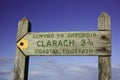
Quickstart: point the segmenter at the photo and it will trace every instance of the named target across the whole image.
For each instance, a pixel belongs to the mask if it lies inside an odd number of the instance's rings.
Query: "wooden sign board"
[[[98,31],[84,32],[51,32],[47,33],[39,32],[31,32],[31,25],[28,19],[26,18],[21,19],[18,24],[17,43],[15,61],[14,76],[14,80],[28,80],[28,72],[29,60],[29,56],[57,56],[80,56],[98,56],[98,64],[99,70],[98,68],[99,75],[98,79],[101,80],[111,80],[111,40],[110,21],[110,17],[106,12],[102,12],[102,13],[98,18]]]
[[[40,33],[31,32],[27,33],[17,44],[18,47],[22,50],[25,55],[45,55],[43,56],[51,55],[55,56],[56,55],[64,56],[65,55],[77,55],[75,56],[80,55],[110,55],[110,33],[109,31],[105,32],[107,31],[98,31],[94,32],[52,32],[46,33],[38,32]]]

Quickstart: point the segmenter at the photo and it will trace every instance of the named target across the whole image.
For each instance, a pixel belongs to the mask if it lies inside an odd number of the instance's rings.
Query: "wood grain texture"
[[[28,40],[28,48],[24,49],[20,49],[25,53],[23,54],[28,55],[32,56],[30,55],[49,56],[57,56],[55,55],[64,56],[68,56],[72,55],[76,56],[80,55],[78,56],[89,56],[106,55],[111,55],[110,52],[111,49],[110,48],[111,44],[110,46],[111,41],[110,43],[111,40],[110,36],[110,32],[102,31],[92,31],[90,32],[49,32],[45,33],[39,32],[40,33],[36,32],[38,33],[32,32],[29,33],[22,39],[27,40]],[[39,41],[43,41],[43,45],[46,45],[48,41],[51,41],[52,43],[53,40],[58,41],[62,41],[67,40],[67,41],[71,40],[73,41],[74,39],[74,47],[73,45],[67,46],[45,46],[47,47],[41,46],[37,46],[37,42]],[[73,38],[74,37],[68,37],[68,35],[72,34],[70,35],[75,34],[95,34],[94,36],[90,37],[81,36],[77,36]],[[41,37],[37,38],[33,38],[33,35],[45,35],[47,34],[55,36],[53,37],[46,38]],[[57,50],[57,52],[51,52],[49,51],[47,54],[47,51],[43,53],[41,51],[43,50],[51,50],[49,49],[53,50]],[[82,44],[82,40],[85,40],[86,41],[85,46],[80,45]],[[60,35],[64,35],[64,37],[60,38],[58,37],[59,33]],[[36,53],[35,52],[36,48],[38,50],[39,48],[40,52]],[[92,51],[88,52],[90,51],[87,50],[94,50]],[[89,45],[92,43],[94,45]],[[39,44],[42,45],[42,43]],[[83,51],[84,50],[86,51]]]
[[[28,76],[28,72],[29,60],[29,56],[25,56],[23,53],[22,51],[21,53],[21,51],[17,46],[16,51],[15,61],[14,70],[14,80],[27,80]],[[27,31],[28,33],[31,29],[30,23],[27,18],[23,18],[23,19],[19,21],[18,28],[17,39],[17,43],[23,36],[24,38],[25,34],[27,34]]]
[[[99,56],[98,60],[99,64],[98,67],[99,65],[99,80],[111,80],[111,56]],[[110,16],[105,12],[101,12],[103,13],[99,16],[98,21],[98,30],[101,31],[110,31],[110,27],[111,23],[110,22]]]
[[[28,33],[26,32],[31,32],[31,24],[27,18],[25,17],[21,19],[18,23],[18,28],[17,37],[17,41],[18,41]]]
[[[15,59],[14,72],[14,80],[27,80],[28,76],[28,71],[29,61],[29,57],[28,56],[26,57],[17,47],[16,50],[16,55]]]
[[[106,12],[102,12],[100,16],[98,18],[98,30],[101,31],[109,31],[110,30],[111,22],[110,17]]]
[[[99,80],[111,80],[111,57],[107,56],[99,56],[98,60],[99,62]]]
[[[22,39],[28,40],[29,41],[28,44],[29,44],[28,47],[29,50],[27,52],[27,49],[19,49],[21,48],[17,46],[16,51],[15,61],[14,70],[14,80],[26,80],[28,79],[28,75],[29,57],[31,55],[62,55],[76,55],[76,56],[80,55],[91,56],[91,55],[98,56],[99,76],[98,80],[111,80],[111,38],[110,25],[111,25],[110,21],[110,17],[106,12],[102,12],[98,19],[98,32],[90,32],[88,33],[93,33],[98,34],[94,37],[92,37],[88,38],[83,36],[83,37],[76,38],[76,37],[71,38],[65,37],[68,33],[66,32],[60,33],[58,32],[54,33],[60,35],[59,37],[49,38],[50,39],[40,38],[32,39],[34,33],[35,34],[55,34],[53,33],[39,33],[29,32],[31,31],[31,27],[30,23],[27,18],[23,18],[23,19],[19,21],[18,28],[17,39],[17,43]],[[57,40],[61,40],[62,39],[63,41],[68,39],[74,39],[76,41],[75,44],[77,46],[65,47],[58,47],[59,50],[60,49],[68,49],[72,50],[73,48],[76,49],[80,49],[91,48],[96,49],[95,50],[94,54],[93,52],[88,54],[85,53],[81,54],[75,54],[77,52],[74,52],[74,54],[69,53],[70,54],[61,54],[61,52],[59,52],[56,54],[57,53],[53,51],[52,54],[51,53],[49,54],[32,54],[35,52],[31,52],[35,49],[38,48],[38,45],[36,47],[37,41],[41,40],[47,42],[49,40],[55,40],[53,39]],[[89,39],[94,42],[94,45],[91,47],[91,45],[89,45],[82,47],[79,44],[81,40],[82,39],[86,40]],[[57,47],[55,46],[49,46],[48,49],[56,49]],[[45,49],[47,47],[39,47],[41,49]],[[65,34],[63,38],[63,36],[62,34]],[[76,32],[72,32],[70,33],[74,33]],[[85,33],[87,33],[86,31]],[[76,34],[78,34],[77,32]]]

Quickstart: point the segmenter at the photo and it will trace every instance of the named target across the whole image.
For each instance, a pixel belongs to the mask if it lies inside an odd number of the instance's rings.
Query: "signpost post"
[[[16,48],[16,54],[15,58],[14,73],[14,80],[27,80],[28,78],[28,72],[29,60],[29,56],[24,55],[22,51],[17,47]],[[25,18],[23,18],[20,22],[19,20],[18,26],[17,41],[18,43],[19,41],[19,40],[29,32],[31,31],[31,26],[29,21]]]
[[[57,56],[71,56],[69,55],[76,56],[98,56],[99,58],[99,80],[111,80],[111,64],[110,60],[111,56],[111,41],[110,22],[110,18],[107,13],[103,12],[99,17],[98,22],[98,31],[84,32],[46,32],[48,33],[40,32],[30,32],[31,30],[30,21],[29,23],[28,19],[24,18],[20,21],[18,25],[17,44],[15,61],[14,80],[27,80],[28,75],[29,57],[30,56]]]
[[[105,56],[99,55],[98,58],[99,66],[98,64],[99,70],[99,80],[111,80],[111,55],[107,56]],[[104,12],[99,16],[98,21],[98,29],[99,31],[103,31],[110,32],[110,28],[111,24],[110,17],[106,12]],[[104,41],[106,38],[107,37],[103,37]],[[111,44],[111,39],[110,41],[110,46]],[[105,50],[107,49],[105,48],[104,48]],[[111,52],[112,51],[108,52],[111,53]]]

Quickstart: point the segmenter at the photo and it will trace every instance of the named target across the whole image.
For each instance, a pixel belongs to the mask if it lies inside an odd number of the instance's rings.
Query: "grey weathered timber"
[[[110,17],[106,12],[102,12],[100,16],[98,18],[98,30],[101,31],[110,31],[111,26],[110,28],[111,25],[111,22]]]
[[[106,12],[102,12],[100,16],[98,18],[98,31],[84,32],[49,32],[45,33],[41,32],[31,32],[31,26],[29,21],[27,20],[29,19],[23,18],[23,19],[19,21],[18,28],[17,39],[16,43],[17,43],[15,60],[14,73],[14,80],[27,80],[28,78],[28,72],[29,60],[29,56],[39,55],[40,56],[68,56],[72,55],[77,56],[98,56],[98,60],[99,74],[98,79],[101,80],[111,80],[111,34],[110,27],[111,23],[110,21],[110,17]]]
[[[110,50],[111,43],[110,45],[110,33],[109,31],[105,32],[107,31],[92,31],[90,32],[49,32],[45,33],[41,32],[31,32],[25,35],[22,39],[23,40],[28,40],[28,47],[24,49],[21,49],[25,55],[29,55],[29,56],[33,55],[38,56],[36,55],[40,56],[42,55],[46,56],[50,55],[48,56],[53,56],[57,55],[62,56],[68,56],[72,55],[77,56],[79,55],[84,56],[89,56],[106,55],[111,55],[110,52],[111,48]],[[84,40],[85,42],[85,43],[83,42]],[[105,50],[103,49],[104,47],[105,49]],[[62,38],[61,36],[62,34]]]
[[[14,80],[27,80],[28,76],[28,72],[29,60],[29,56],[25,56],[23,52],[17,47],[16,48],[16,54],[15,58],[14,73]],[[19,39],[23,39],[21,38],[23,37],[27,34],[26,33],[31,31],[30,21],[29,23],[28,19],[24,18],[23,19],[19,21],[18,26],[17,41],[17,42],[21,40]]]
[[[107,56],[99,56],[98,60],[99,64],[99,80],[111,80],[111,57]]]
[[[111,80],[111,56],[110,55],[108,56],[98,56],[99,58],[98,57],[99,66],[98,64],[99,70],[99,80]],[[101,31],[107,31],[105,32],[110,31],[110,25],[111,25],[110,21],[110,17],[106,12],[102,12],[98,19],[98,30]]]

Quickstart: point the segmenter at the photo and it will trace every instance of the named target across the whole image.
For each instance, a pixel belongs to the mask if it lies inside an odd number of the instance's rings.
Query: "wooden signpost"
[[[103,12],[102,12],[98,19],[98,31],[84,32],[46,32],[48,33],[40,32],[31,32],[31,25],[27,18],[23,18],[23,19],[19,21],[18,28],[17,41],[16,54],[15,61],[14,76],[14,80],[27,80],[28,78],[28,72],[29,60],[29,56],[73,56],[98,56],[99,68],[99,80],[111,80],[111,40],[110,21],[110,17],[107,13]]]

